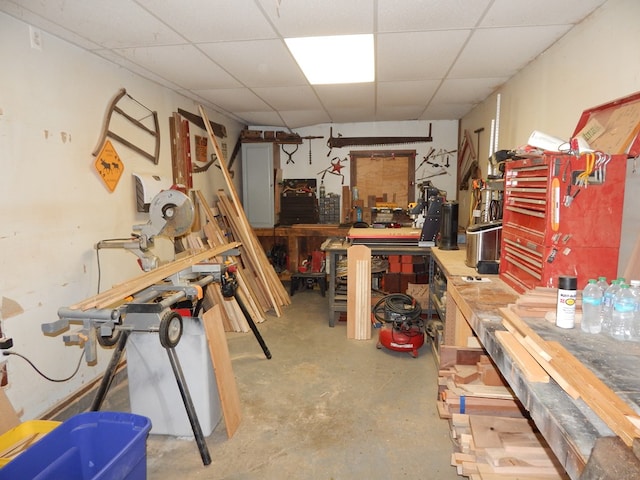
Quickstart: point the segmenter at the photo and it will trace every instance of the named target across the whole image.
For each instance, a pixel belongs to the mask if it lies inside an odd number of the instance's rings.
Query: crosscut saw
[[[327,144],[330,149],[335,148],[340,148],[348,146],[366,146],[385,145],[398,144],[415,143],[432,142],[433,140],[431,135],[432,129],[432,125],[430,122],[428,136],[387,137],[344,137],[340,134],[336,137],[333,136],[332,127],[330,129],[330,135]],[[332,152],[330,151],[328,155]]]

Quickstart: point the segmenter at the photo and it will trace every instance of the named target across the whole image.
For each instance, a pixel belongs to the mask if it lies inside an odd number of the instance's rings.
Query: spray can
[[[558,287],[556,313],[556,326],[567,329],[574,328],[575,324],[575,315],[577,292],[577,277],[573,276],[560,276],[558,279]]]

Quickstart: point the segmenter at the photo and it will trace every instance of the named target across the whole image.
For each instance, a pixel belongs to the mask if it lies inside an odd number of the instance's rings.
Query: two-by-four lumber
[[[91,308],[107,308],[123,302],[128,296],[136,294],[142,290],[198,263],[222,254],[239,246],[240,242],[234,242],[224,245],[206,250],[183,258],[161,266],[153,270],[121,284],[115,286],[108,290],[69,307],[72,309],[79,309],[84,311]]]

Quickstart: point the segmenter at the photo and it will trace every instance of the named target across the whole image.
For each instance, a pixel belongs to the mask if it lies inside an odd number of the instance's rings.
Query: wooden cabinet
[[[563,275],[577,276],[579,288],[583,288],[589,279],[604,275],[609,279],[617,277],[617,272],[625,182],[626,160],[625,155],[615,155],[600,169],[595,165],[586,187],[580,184],[580,178],[587,167],[587,157],[557,154],[511,161],[506,164],[503,224],[500,264],[500,278],[520,292],[539,286],[557,287],[557,277]]]
[[[276,214],[277,210],[276,199],[279,165],[279,145],[267,142],[259,143],[242,143],[242,163],[243,207],[248,220],[252,227],[262,228],[273,227],[276,223]]]

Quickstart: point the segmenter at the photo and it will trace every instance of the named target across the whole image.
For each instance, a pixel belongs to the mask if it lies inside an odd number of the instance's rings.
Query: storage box
[[[147,468],[146,461],[146,439],[152,424],[148,418],[134,414],[118,412],[86,412],[75,416],[64,422],[5,466],[0,471],[0,480],[34,479],[43,480],[109,480],[113,479],[128,480],[145,480]]]
[[[5,465],[22,452],[42,439],[47,434],[62,423],[57,421],[35,420],[30,420],[22,423],[16,427],[6,432],[0,436],[0,451],[3,455],[0,459],[0,467]]]

